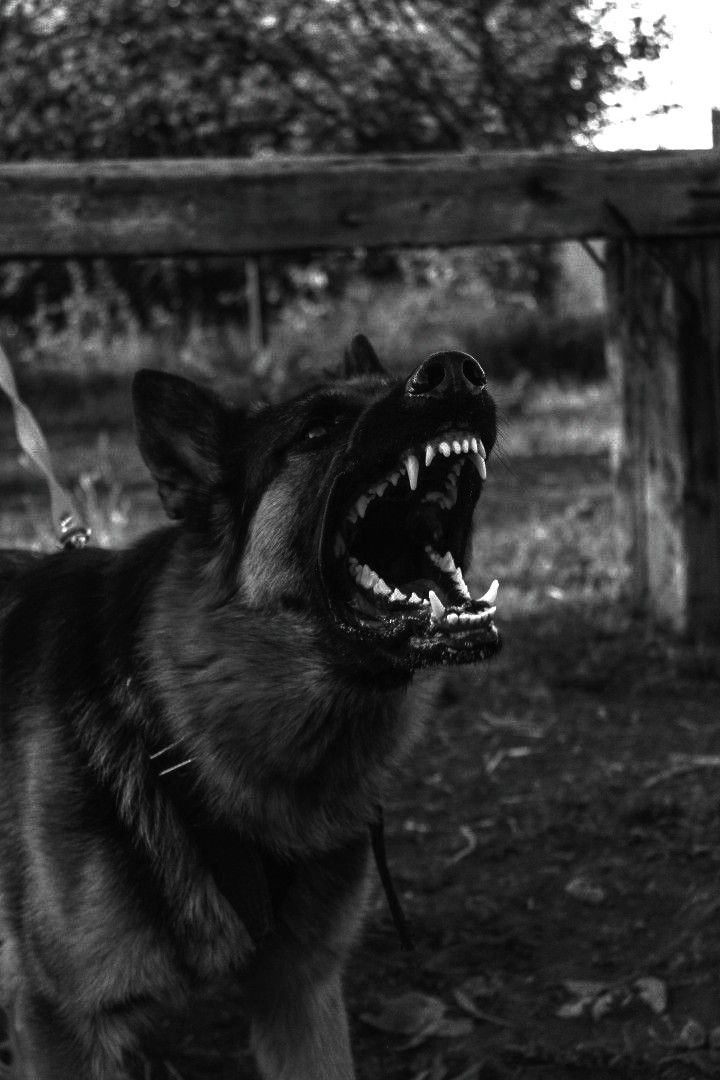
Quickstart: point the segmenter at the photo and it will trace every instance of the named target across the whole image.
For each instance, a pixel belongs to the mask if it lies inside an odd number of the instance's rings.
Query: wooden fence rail
[[[87,256],[237,254],[315,248],[400,245],[466,245],[622,235],[628,227],[638,236],[706,236],[720,233],[720,157],[714,151],[587,153],[510,152],[355,158],[320,157],[219,160],[15,164],[0,166],[0,258]]]
[[[619,502],[629,538],[636,604],[674,628],[705,638],[720,637],[720,151],[634,152],[612,153],[489,153],[400,157],[118,162],[77,164],[33,163],[0,166],[0,259],[117,256],[249,255],[273,251],[384,246],[447,246],[607,237],[608,354],[623,413],[623,439],[618,461]]]

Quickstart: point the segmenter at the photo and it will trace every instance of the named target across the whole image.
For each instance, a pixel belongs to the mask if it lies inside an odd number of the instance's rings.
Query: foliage
[[[637,26],[622,50],[613,34],[600,30],[601,16],[592,0],[217,0],[7,0],[0,8],[0,160],[182,157],[323,152],[401,152],[560,145],[599,121],[603,95],[621,81],[626,58],[641,43],[647,55],[653,40]],[[156,312],[200,311],[222,319],[228,310],[244,310],[244,279],[237,267],[207,263],[147,266],[129,263],[69,270],[66,264],[30,264],[0,271],[0,296],[4,311],[26,327],[40,310],[63,326],[69,297],[79,291],[102,295],[102,278],[113,280],[138,319],[147,325]],[[319,272],[327,281],[326,295],[340,295],[353,275],[396,276],[400,270],[396,257],[350,253],[332,256],[264,260],[267,313],[274,314],[304,289],[299,282]],[[551,298],[557,277],[552,258],[541,245],[519,257],[496,251],[483,256],[481,272],[499,288],[516,292],[518,283],[538,302]],[[430,274],[436,271],[433,255],[425,261]]]
[[[590,0],[295,0],[152,0],[15,0],[0,11],[0,159],[246,155],[261,152],[405,151],[558,144],[589,123],[598,112],[603,92],[616,85],[624,62],[614,37],[594,25]]]

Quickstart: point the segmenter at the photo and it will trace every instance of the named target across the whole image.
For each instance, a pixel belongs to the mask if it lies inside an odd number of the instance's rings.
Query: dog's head
[[[225,406],[213,394],[178,376],[148,370],[138,373],[133,387],[139,447],[156,481],[167,513],[183,523],[189,546],[202,561],[197,573],[214,574],[227,599],[266,613],[301,609],[321,626],[342,653],[358,660],[384,661],[408,671],[431,664],[472,662],[492,655],[500,646],[494,619],[495,586],[484,597],[472,598],[463,579],[470,557],[473,512],[486,479],[486,463],[496,436],[495,410],[481,365],[470,355],[457,351],[437,352],[422,362],[404,381],[387,376],[367,339],[357,336],[346,353],[344,373],[282,404],[246,410]]]

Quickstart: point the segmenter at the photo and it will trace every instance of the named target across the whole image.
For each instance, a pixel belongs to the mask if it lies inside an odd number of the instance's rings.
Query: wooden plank
[[[272,251],[394,245],[462,245],[622,235],[619,219],[627,221],[635,234],[685,236],[720,235],[720,152],[700,151],[532,153],[511,152],[341,158],[314,157],[213,160],[6,164],[0,166],[0,258],[85,256],[243,254]]]
[[[631,564],[631,591],[635,606],[672,628],[704,640],[720,637],[720,241],[716,240],[654,242],[626,241],[608,245],[606,272],[608,287],[609,359],[619,387],[623,430],[616,462],[619,517]]]

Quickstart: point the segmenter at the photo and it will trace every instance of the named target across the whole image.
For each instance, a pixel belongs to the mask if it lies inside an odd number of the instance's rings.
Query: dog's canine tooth
[[[484,602],[490,605],[494,605],[497,598],[499,586],[499,581],[495,578],[483,596],[479,598],[479,602]]]
[[[438,446],[438,451],[445,457],[449,457],[452,451],[450,445],[447,441],[441,441]]]
[[[442,602],[433,590],[429,590],[428,598],[432,613],[432,616],[435,621],[439,621],[443,616],[445,612],[445,607]]]
[[[482,480],[486,480],[487,476],[485,461],[479,452],[476,454],[472,454],[472,460]]]
[[[390,602],[399,602],[407,600],[406,594],[402,593],[396,586],[389,597]]]
[[[477,438],[476,440],[477,446],[477,451],[483,459],[487,459],[487,454],[484,446],[481,439]]]
[[[407,472],[410,489],[415,492],[417,486],[418,477],[419,471],[419,462],[417,457],[413,454],[407,454],[404,460],[404,464]]]
[[[425,468],[429,467],[437,452],[435,448],[429,442],[425,449]]]

